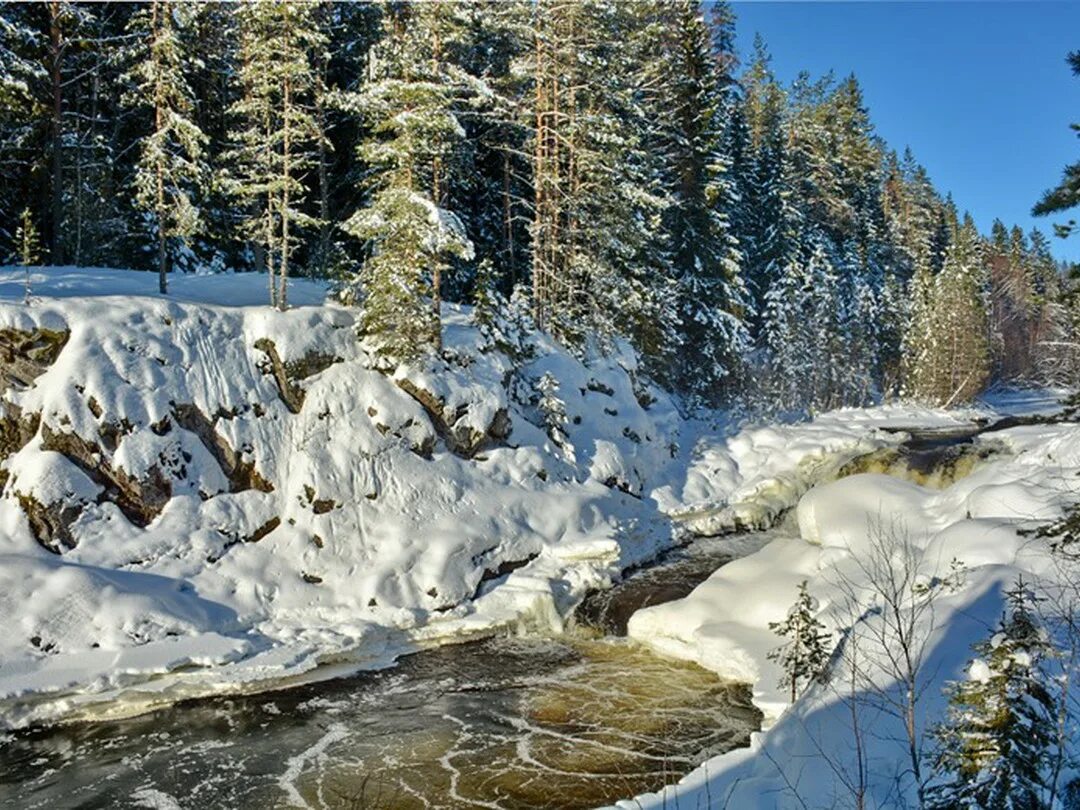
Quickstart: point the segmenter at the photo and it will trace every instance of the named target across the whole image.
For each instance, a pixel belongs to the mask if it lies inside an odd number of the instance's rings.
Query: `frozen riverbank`
[[[829,797],[844,803],[860,794],[869,806],[915,806],[906,728],[897,707],[904,705],[904,686],[897,678],[895,625],[901,621],[919,649],[914,737],[918,742],[943,715],[945,681],[964,678],[974,643],[986,637],[1003,612],[1002,593],[1021,576],[1041,593],[1049,622],[1075,598],[1076,563],[1052,552],[1049,541],[1027,531],[1057,518],[1080,497],[1080,426],[1059,424],[1021,426],[980,436],[976,441],[1003,443],[1005,450],[984,460],[966,476],[939,490],[880,474],[861,474],[817,486],[799,500],[796,528],[754,553],[723,567],[686,598],[637,612],[629,622],[629,635],[662,654],[698,663],[724,677],[754,684],[754,700],[772,727],[755,737],[750,748],[709,760],[678,784],[620,805],[627,808],[722,806],[746,808],[818,807]],[[792,706],[778,666],[767,655],[781,643],[768,626],[784,619],[803,580],[814,599],[815,613],[840,651],[827,683],[811,685]]]
[[[280,314],[261,305],[263,279],[257,276],[178,277],[168,298],[155,295],[150,275],[123,271],[50,268],[32,275],[33,303],[25,307],[21,270],[0,275],[0,327],[5,344],[3,496],[0,501],[0,606],[11,627],[0,642],[0,722],[7,727],[135,713],[193,695],[247,692],[389,663],[403,651],[470,638],[510,625],[557,627],[580,596],[673,543],[673,531],[715,532],[764,522],[792,505],[823,470],[903,438],[879,429],[894,425],[956,425],[974,416],[893,408],[837,412],[800,425],[735,428],[682,419],[668,396],[642,379],[628,350],[582,363],[543,337],[505,325],[497,335],[474,326],[467,308],[446,307],[443,356],[424,365],[381,372],[355,336],[354,313],[331,302],[322,286],[296,281],[293,310]],[[561,445],[549,437],[536,382],[548,372],[557,380],[566,422]]]

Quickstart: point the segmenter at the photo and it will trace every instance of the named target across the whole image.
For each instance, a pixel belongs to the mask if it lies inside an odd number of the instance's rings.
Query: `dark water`
[[[590,593],[575,610],[574,619],[581,624],[596,629],[605,634],[620,637],[627,635],[627,625],[632,614],[641,608],[683,598],[719,568],[736,557],[743,556],[765,544],[771,537],[767,531],[758,533],[700,539],[682,548],[676,548],[666,554],[659,563],[628,572],[615,588]]]
[[[897,446],[885,447],[854,459],[839,470],[835,477],[842,478],[854,474],[871,472],[887,474],[933,488],[943,488],[970,474],[978,464],[1001,453],[1001,446],[993,442],[974,442],[976,437],[996,428],[996,424],[989,427],[982,425],[960,426],[941,429],[909,429],[910,439]]]
[[[134,719],[11,736],[0,742],[0,808],[266,808],[289,807],[350,808],[590,808],[670,783],[710,756],[744,745],[761,720],[746,687],[730,684],[693,665],[660,659],[630,642],[595,630],[555,639],[495,639],[416,654],[390,670],[240,699],[212,699],[182,704]],[[720,549],[682,551],[606,593],[596,627],[625,632],[625,619],[637,607],[682,596],[728,558]]]

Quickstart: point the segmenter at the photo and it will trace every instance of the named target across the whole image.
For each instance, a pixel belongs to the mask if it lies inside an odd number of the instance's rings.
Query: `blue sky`
[[[944,0],[924,2],[766,2],[747,0],[732,3],[737,15],[738,48],[745,59],[751,54],[755,30],[762,33],[773,56],[774,72],[786,83],[804,68],[817,76],[832,69],[839,78],[853,71],[860,81],[877,131],[898,151],[909,144],[942,193],[951,191],[961,209],[969,209],[985,233],[996,216],[1027,229],[1037,225],[1049,235],[1053,218],[1032,218],[1029,210],[1043,190],[1057,183],[1065,165],[1080,159],[1080,140],[1068,124],[1080,121],[1080,78],[1074,77],[1064,62],[1067,51],[1080,49],[1080,0],[1025,0],[991,2]],[[1080,262],[1080,234],[1067,240],[1051,239],[1056,257]]]

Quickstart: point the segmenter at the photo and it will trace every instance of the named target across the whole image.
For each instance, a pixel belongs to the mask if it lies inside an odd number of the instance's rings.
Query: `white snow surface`
[[[907,771],[906,736],[899,716],[880,709],[882,693],[899,697],[901,687],[888,668],[880,667],[883,651],[864,641],[879,626],[882,602],[869,573],[883,543],[894,550],[889,565],[904,569],[896,543],[909,543],[916,584],[935,585],[934,609],[918,615],[916,637],[926,639],[918,717],[919,736],[944,716],[944,682],[980,675],[979,664],[964,672],[974,656],[971,645],[986,638],[1003,613],[1003,593],[1021,575],[1041,593],[1049,617],[1072,591],[1078,572],[1049,549],[1048,541],[1021,531],[1060,517],[1080,496],[1080,425],[1028,425],[986,435],[1012,451],[979,464],[970,475],[939,491],[879,474],[862,474],[816,485],[799,499],[796,527],[758,551],[721,568],[684,599],[639,610],[630,620],[629,635],[662,654],[693,661],[725,677],[753,684],[753,701],[765,713],[767,730],[754,736],[751,747],[716,757],[664,791],[617,804],[621,808],[767,808],[853,806],[857,768],[849,686],[838,664],[829,683],[812,685],[791,705],[777,665],[766,657],[783,642],[768,627],[785,617],[803,580],[818,605],[817,615],[837,643],[857,633],[873,692],[862,681],[856,698],[866,755],[866,807],[915,806],[914,785]],[[1011,414],[1047,410],[1038,396],[1004,397]],[[960,576],[953,576],[953,560],[960,562]],[[857,594],[854,611],[848,596]]]
[[[105,269],[33,268],[30,303],[24,304],[25,272],[0,269],[0,330],[69,330],[70,336],[56,360],[27,387],[5,380],[3,409],[42,416],[36,436],[2,463],[7,478],[0,504],[0,611],[8,630],[0,639],[0,726],[126,715],[182,698],[218,692],[243,692],[389,663],[402,652],[519,624],[555,629],[580,595],[672,543],[672,526],[665,516],[691,493],[695,503],[728,504],[732,491],[752,480],[784,474],[805,456],[866,442],[865,434],[828,428],[762,463],[752,448],[774,441],[771,432],[752,431],[726,451],[723,435],[681,418],[668,396],[640,380],[628,349],[583,364],[543,337],[531,336],[533,359],[514,363],[472,325],[468,308],[446,307],[443,358],[382,374],[356,337],[354,311],[336,304],[324,285],[293,280],[287,313],[266,307],[266,278],[258,275],[173,276],[168,296],[158,295],[155,274]],[[171,498],[145,528],[131,523],[100,481],[60,452],[44,449],[46,435],[79,437],[116,473],[140,480],[159,469],[170,484]],[[450,452],[424,407],[398,384],[405,379],[431,395],[460,427],[483,434],[501,408],[508,412],[513,432],[467,459]],[[257,340],[269,338],[286,364],[317,352],[337,361],[297,384],[307,392],[299,414],[286,408]],[[177,423],[177,406],[192,406],[213,423],[212,433],[270,485],[233,491],[207,440]],[[58,508],[74,506],[73,547],[55,555],[35,541],[19,498]],[[535,381],[548,371],[558,379],[568,418],[566,447],[550,442],[535,404]],[[275,518],[281,522],[256,542],[243,542]],[[701,467],[727,458],[722,476]]]
[[[54,363],[26,387],[7,380],[0,406],[42,416],[37,435],[0,465],[6,474],[0,513],[0,727],[124,716],[192,696],[256,691],[388,664],[402,653],[510,627],[557,631],[579,597],[670,545],[684,528],[701,533],[767,523],[796,502],[823,474],[859,454],[904,438],[881,427],[955,427],[988,410],[942,413],[908,407],[837,411],[800,425],[744,426],[683,418],[669,396],[643,379],[628,348],[582,362],[542,335],[528,335],[532,357],[513,361],[473,325],[468,307],[446,306],[443,356],[384,374],[356,337],[355,311],[337,304],[324,284],[293,280],[287,313],[266,307],[266,277],[261,275],[173,276],[168,296],[158,295],[155,274],[110,269],[34,268],[31,304],[23,304],[25,273],[0,268],[0,330],[68,329],[70,336]],[[668,614],[639,614],[634,634],[666,653],[693,658],[733,676],[758,681],[762,705],[774,704],[759,625],[789,601],[793,581],[819,570],[834,536],[818,527],[820,546],[795,537],[727,568]],[[171,498],[145,528],[132,523],[100,484],[63,453],[42,449],[46,434],[79,436],[117,473],[139,480],[158,469],[170,483]],[[1014,516],[1036,498],[1024,483],[989,481],[940,495],[899,492],[947,522],[961,499],[981,518],[1003,519],[993,505],[1015,497]],[[482,433],[504,408],[513,428],[506,440],[491,440],[470,459],[453,453],[425,408],[400,386],[403,381],[432,395],[458,427]],[[234,490],[205,439],[176,422],[177,406],[192,406],[213,422],[212,435],[255,469],[267,486]],[[336,361],[296,384],[306,392],[299,414],[287,409],[257,341],[269,338],[286,364],[319,353]],[[29,497],[46,506],[75,506],[74,547],[57,554],[38,545],[20,501]],[[536,381],[548,371],[558,380],[568,419],[563,448],[548,440],[537,405]],[[1051,440],[1036,429],[1009,431],[1017,468],[1042,476],[1033,459]],[[823,487],[809,495],[799,513],[815,527],[812,504],[830,491]],[[775,582],[764,588],[749,571],[755,566]],[[245,541],[274,519],[280,522],[257,541]],[[649,616],[671,616],[662,633]]]

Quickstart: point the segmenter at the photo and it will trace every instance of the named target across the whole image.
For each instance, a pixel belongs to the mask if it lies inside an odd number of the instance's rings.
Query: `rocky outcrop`
[[[305,392],[298,382],[319,373],[341,359],[334,356],[320,353],[311,353],[296,361],[284,362],[281,358],[273,341],[268,338],[260,338],[254,342],[254,347],[265,354],[267,358],[267,371],[274,377],[279,393],[279,397],[291,413],[298,414],[303,407]]]
[[[448,408],[441,398],[407,378],[395,379],[396,384],[420,404],[427,413],[439,434],[452,452],[465,458],[472,458],[488,441],[503,442],[508,438],[512,429],[512,424],[506,408],[498,408],[486,430],[481,430],[463,418],[468,412],[468,405],[463,405],[454,409]]]
[[[19,407],[11,403],[3,402],[0,406],[0,462],[22,449],[36,434],[40,424],[40,414],[34,413],[24,415]]]
[[[36,378],[45,372],[56,360],[70,336],[70,331],[38,328],[32,330],[0,329],[0,374],[5,384],[5,388],[16,387],[24,389],[30,386]]]
[[[231,492],[239,492],[253,489],[264,492],[271,492],[275,487],[259,473],[253,460],[245,459],[215,430],[217,419],[232,415],[219,413],[212,419],[193,404],[173,404],[173,417],[177,426],[196,435],[207,450],[214,458],[228,479]]]
[[[31,495],[16,493],[18,501],[29,522],[31,531],[38,544],[52,553],[59,554],[63,551],[74,548],[76,544],[70,528],[80,515],[85,505],[80,503],[65,503],[43,504]]]
[[[149,525],[160,513],[172,495],[171,482],[157,465],[151,466],[146,476],[140,479],[130,475],[121,468],[114,468],[101,447],[74,433],[56,431],[44,422],[41,426],[42,449],[62,454],[99,486],[104,490],[99,500],[113,502],[132,524],[141,527]],[[38,541],[45,545],[43,537],[35,532]]]

